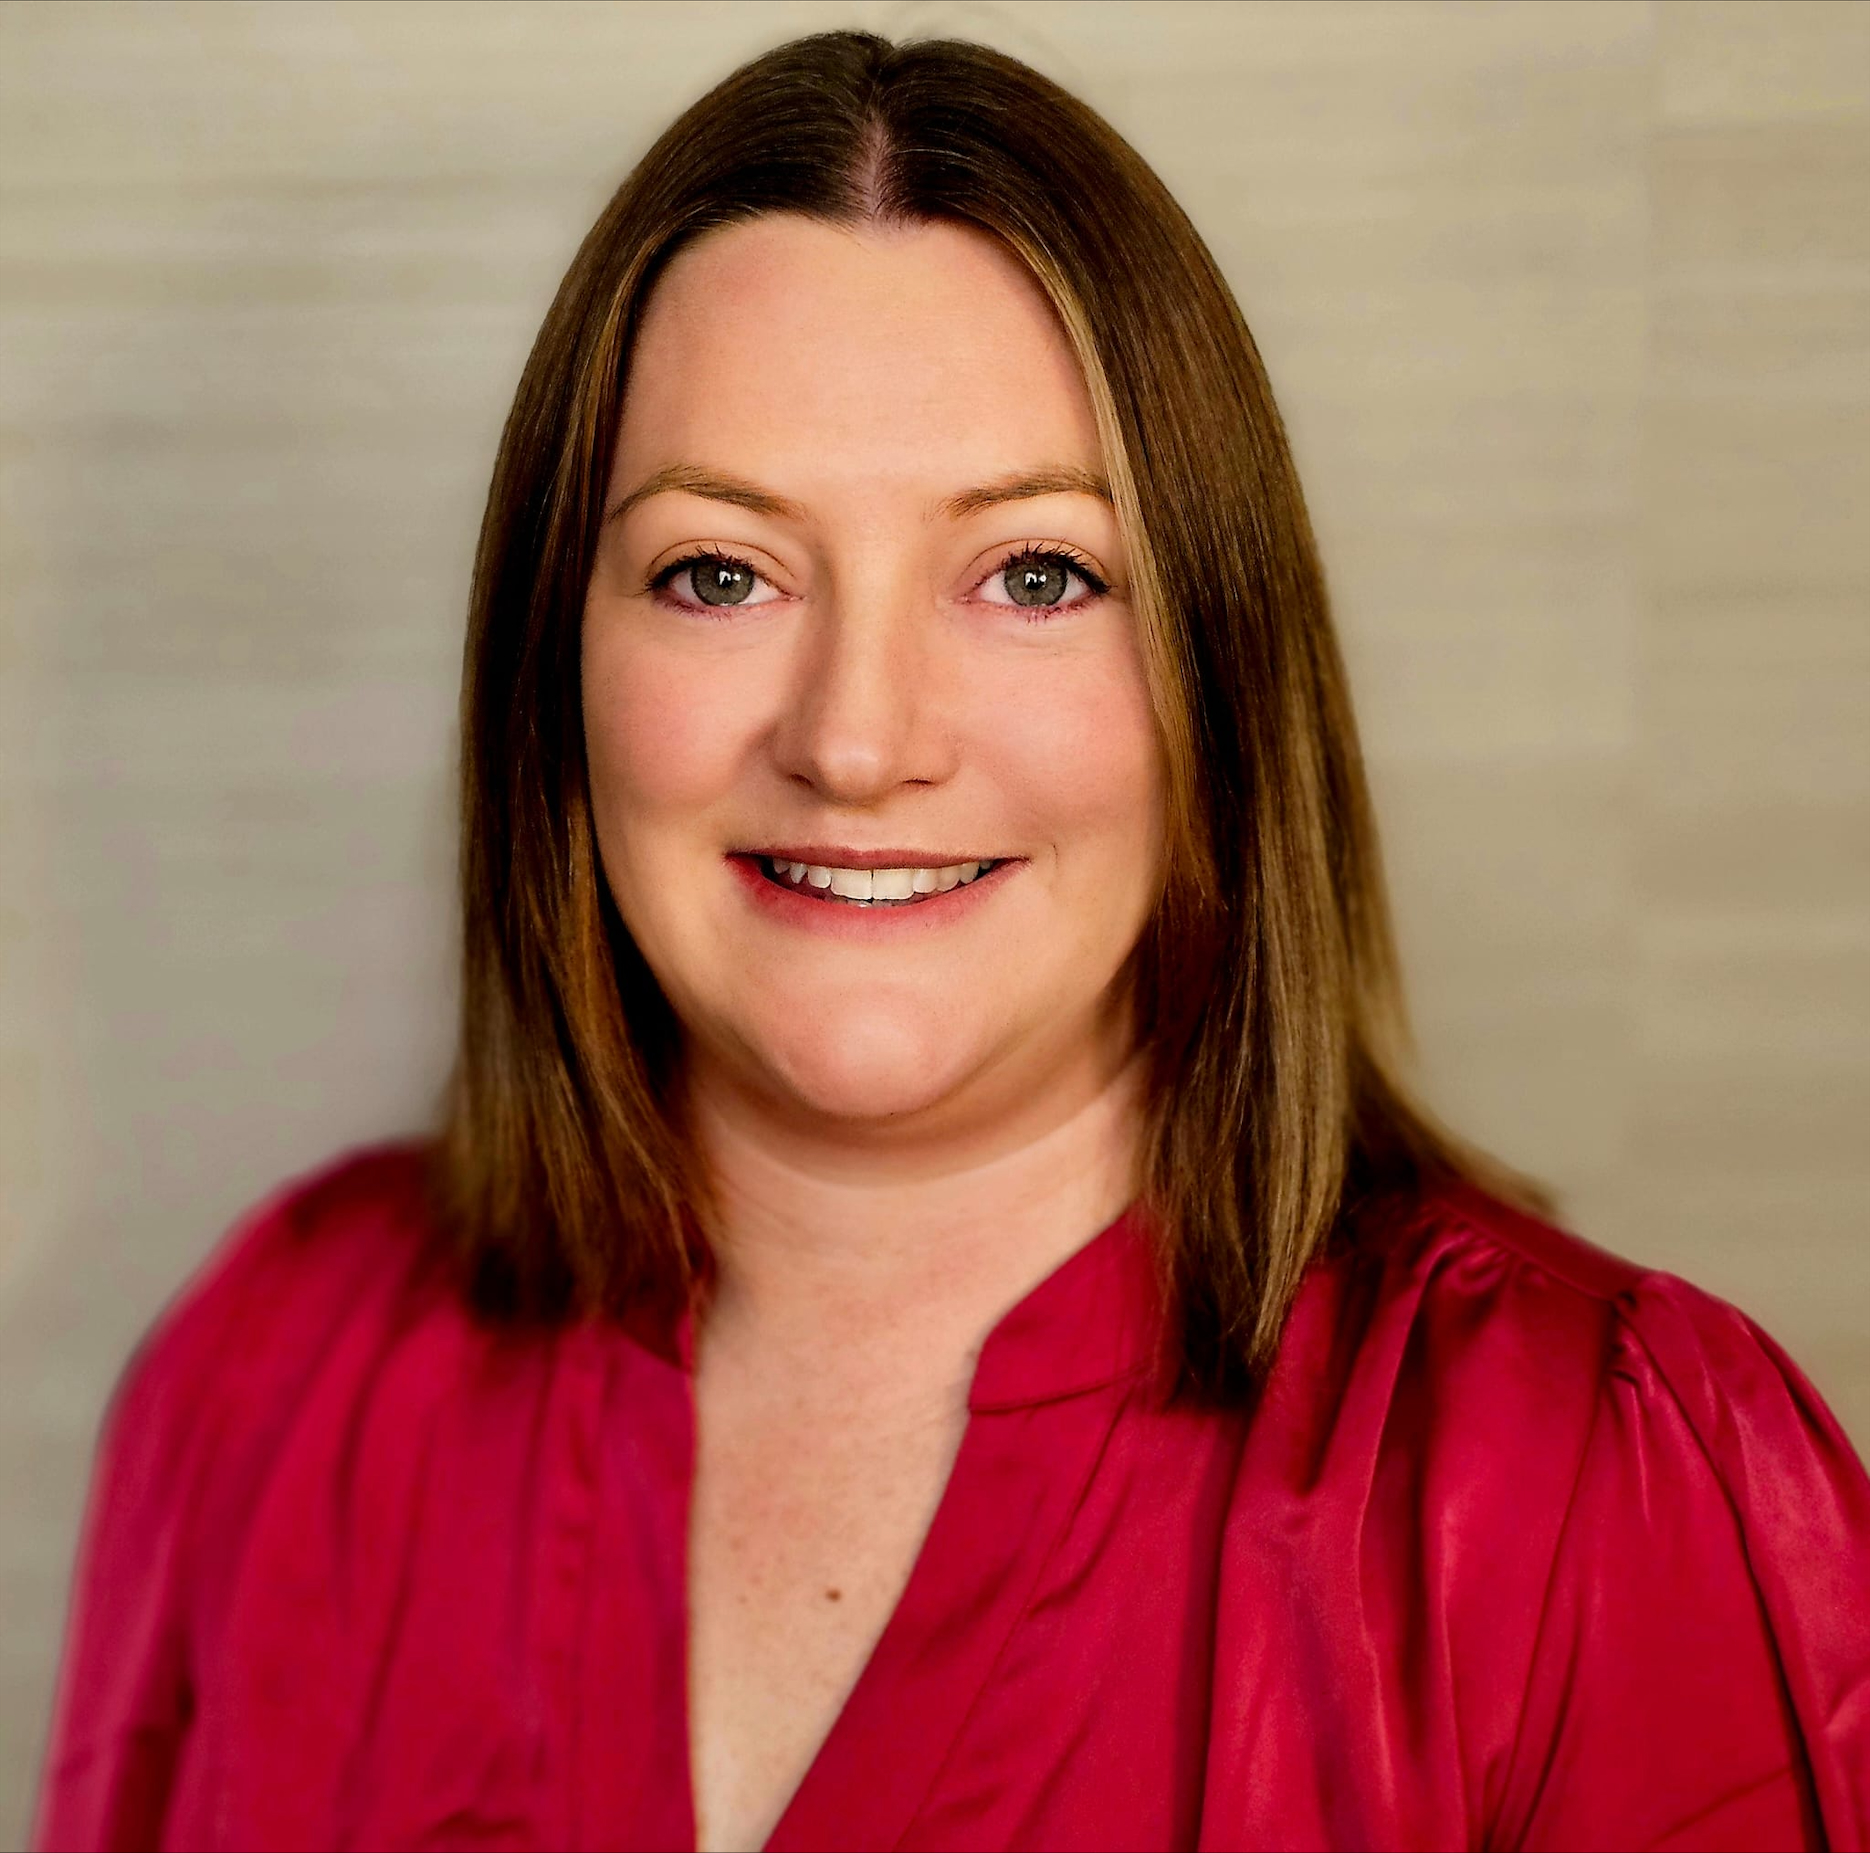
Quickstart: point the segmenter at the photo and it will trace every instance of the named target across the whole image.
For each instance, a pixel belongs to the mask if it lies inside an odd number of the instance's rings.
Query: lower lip
[[[776,881],[765,872],[762,858],[734,853],[726,859],[754,905],[777,922],[836,937],[859,940],[888,939],[944,928],[965,919],[1023,865],[1018,859],[1001,861],[971,882],[910,904],[864,906],[844,901],[819,899],[819,891]]]

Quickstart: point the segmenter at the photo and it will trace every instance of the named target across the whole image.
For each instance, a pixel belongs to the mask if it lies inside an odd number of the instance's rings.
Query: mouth
[[[1005,859],[971,859],[938,864],[901,859],[883,867],[867,854],[860,866],[764,853],[745,857],[765,882],[811,901],[859,909],[907,909],[927,904],[973,883],[1005,863]]]

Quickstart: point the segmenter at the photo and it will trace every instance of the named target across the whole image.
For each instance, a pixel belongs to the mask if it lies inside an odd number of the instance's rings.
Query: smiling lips
[[[859,906],[911,906],[970,883],[997,865],[994,861],[978,860],[938,866],[906,866],[879,868],[853,868],[761,855],[757,863],[767,879],[812,899]]]

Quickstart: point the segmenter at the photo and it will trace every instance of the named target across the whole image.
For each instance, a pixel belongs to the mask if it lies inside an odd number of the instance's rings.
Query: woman
[[[1413,1107],[1400,1074],[1397,982],[1354,733],[1307,522],[1272,398],[1237,310],[1187,220],[1106,124],[1026,68],[976,47],[837,33],[789,44],[729,78],[667,131],[585,240],[528,362],[497,462],[476,572],[464,702],[465,1013],[444,1138],[354,1158],[263,1206],[156,1328],[119,1390],[102,1448],[37,1838],[42,1847],[1863,1846],[1870,1827],[1870,1482],[1799,1370],[1737,1311],[1548,1228],[1528,1196]]]

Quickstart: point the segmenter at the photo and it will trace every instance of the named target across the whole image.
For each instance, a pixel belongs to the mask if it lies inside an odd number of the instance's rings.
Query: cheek
[[[999,762],[1009,797],[1024,813],[1035,837],[1058,844],[1060,879],[1076,886],[1088,880],[1107,886],[1115,903],[1128,904],[1135,891],[1152,889],[1162,836],[1165,773],[1141,662],[1128,652],[1036,664],[1002,704],[993,756]]]
[[[721,664],[697,652],[659,647],[618,624],[587,618],[582,663],[583,713],[594,808],[599,836],[615,880],[621,859],[636,860],[652,854],[665,833],[693,820],[730,791],[766,718],[744,680],[721,674]]]

